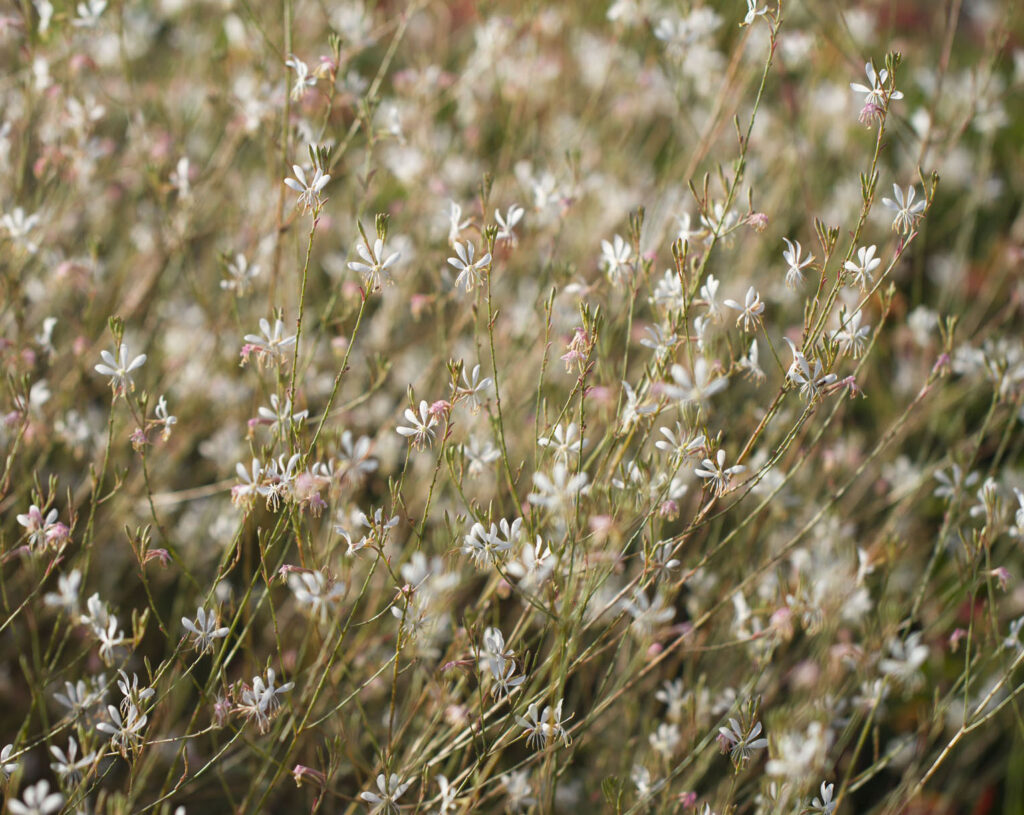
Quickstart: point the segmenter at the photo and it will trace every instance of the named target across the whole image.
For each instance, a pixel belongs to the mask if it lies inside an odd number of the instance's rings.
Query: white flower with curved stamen
[[[44,779],[24,789],[20,801],[12,798],[8,800],[8,811],[13,815],[48,815],[59,812],[64,804],[64,796],[58,792],[50,793],[50,783]]]
[[[278,362],[282,362],[286,360],[285,350],[296,343],[296,335],[286,336],[285,331],[285,326],[282,320],[276,318],[272,327],[267,318],[261,318],[259,322],[261,334],[247,334],[243,337],[246,343],[242,350],[243,362],[252,353],[256,353],[258,361],[262,362],[266,357]]]
[[[740,27],[748,26],[752,24],[758,16],[762,16],[766,15],[768,11],[767,6],[758,9],[756,4],[758,0],[747,0],[747,11],[743,21],[740,23]]]
[[[892,230],[904,235],[911,232],[921,218],[928,202],[924,199],[915,201],[916,191],[913,185],[908,186],[905,194],[898,185],[893,184],[894,199],[883,198],[883,204],[896,212],[892,226]]]
[[[398,775],[393,773],[386,777],[383,773],[376,777],[377,792],[365,791],[360,794],[360,798],[373,806],[372,812],[378,812],[395,813],[399,812],[398,800],[411,785],[412,781],[402,781]]]
[[[791,241],[787,238],[782,238],[788,247],[783,253],[783,257],[787,264],[787,269],[785,280],[787,286],[793,288],[803,282],[804,278],[803,270],[811,264],[815,258],[810,254],[805,258],[801,258],[802,248],[799,241]]]
[[[191,635],[193,648],[200,653],[213,651],[215,640],[225,638],[231,630],[226,627],[218,627],[216,615],[212,612],[208,612],[200,606],[197,610],[196,619],[192,621],[185,617],[181,618],[182,627]]]
[[[468,401],[471,411],[475,413],[481,408],[481,396],[493,387],[493,381],[490,377],[480,378],[481,365],[477,364],[469,375],[464,365],[462,369],[462,385],[457,392],[457,396]]]
[[[107,350],[100,351],[103,363],[94,365],[94,370],[103,375],[111,377],[110,385],[116,395],[134,390],[134,382],[129,373],[141,367],[147,361],[147,355],[143,354],[135,357],[129,362],[129,354],[126,344],[122,342],[116,350],[116,357]]]
[[[735,718],[730,718],[728,727],[719,727],[719,736],[726,748],[730,750],[732,762],[738,767],[744,765],[750,758],[754,751],[765,749],[768,745],[767,738],[759,737],[762,730],[761,722],[757,721],[747,730],[743,729]]]
[[[430,407],[425,400],[420,400],[418,416],[411,408],[407,408],[404,415],[410,426],[398,426],[395,431],[409,439],[413,446],[422,448],[431,442],[434,435],[434,427],[438,421],[430,411]]]
[[[331,581],[321,571],[290,573],[287,580],[288,585],[294,596],[297,604],[322,623],[326,622],[329,614],[343,596],[345,589],[344,583]]]
[[[699,291],[699,302],[703,303],[707,308],[707,318],[713,322],[719,322],[722,318],[723,313],[721,305],[717,299],[717,295],[720,285],[720,281],[712,275],[709,275]]]
[[[528,707],[525,717],[516,715],[515,719],[517,724],[524,728],[528,745],[539,749],[549,746],[561,738],[564,746],[568,747],[571,741],[564,726],[565,722],[572,716],[562,719],[562,712],[563,700],[560,699],[554,707],[546,706],[540,713],[538,703],[531,703]]]
[[[841,327],[833,332],[831,336],[833,341],[837,343],[840,352],[857,358],[864,352],[871,329],[870,325],[861,326],[862,313],[858,310],[841,322]]]
[[[627,280],[633,269],[631,261],[632,248],[620,235],[616,234],[611,242],[603,240],[601,244],[602,254],[600,261],[600,266],[614,286],[620,285],[623,281]]]
[[[494,240],[504,242],[513,247],[517,246],[518,242],[518,237],[514,230],[516,226],[521,220],[525,212],[523,208],[513,203],[509,208],[504,218],[499,210],[495,209],[495,216],[499,229]]]
[[[317,79],[315,75],[310,74],[307,64],[293,55],[289,55],[289,57],[284,64],[295,72],[295,80],[290,94],[292,99],[298,101],[305,95],[308,90],[316,85]]]
[[[704,357],[698,357],[694,364],[693,379],[682,365],[674,364],[669,371],[675,384],[664,384],[662,388],[664,393],[670,398],[679,402],[684,406],[688,404],[695,404],[701,407],[705,406],[710,397],[726,388],[729,380],[723,376],[715,376],[715,370]]]
[[[745,465],[735,465],[725,468],[726,454],[724,449],[718,449],[714,459],[708,458],[704,459],[701,467],[694,471],[697,476],[705,480],[711,488],[714,495],[720,496],[729,491],[733,476],[740,474],[746,470]]]
[[[899,100],[903,98],[903,93],[895,90],[891,91],[885,86],[889,75],[887,69],[883,69],[877,74],[872,62],[867,62],[865,66],[865,74],[871,86],[866,86],[859,83],[850,83],[850,88],[859,93],[865,94],[865,105],[873,104],[879,106],[884,106],[886,99]]]
[[[383,240],[377,237],[371,249],[361,242],[355,247],[363,261],[352,261],[348,263],[348,268],[359,273],[364,277],[364,281],[370,291],[378,291],[383,285],[393,283],[393,279],[390,269],[400,260],[401,256],[400,252],[386,253]]]
[[[456,242],[454,246],[457,257],[448,257],[448,263],[459,272],[455,282],[455,287],[463,286],[468,294],[477,285],[482,284],[492,259],[490,253],[485,253],[480,258],[475,257],[476,252],[474,244],[470,242],[462,243]]]
[[[866,247],[860,247],[857,251],[857,262],[847,260],[844,264],[844,270],[850,273],[854,283],[863,291],[874,283],[873,272],[881,263],[881,259],[875,257],[876,245]]]
[[[572,506],[577,496],[586,494],[590,489],[587,485],[588,477],[586,473],[579,473],[570,476],[569,471],[564,462],[556,462],[549,477],[543,473],[537,472],[533,475],[534,491],[528,495],[528,501],[532,504],[555,511],[559,510],[568,511]]]
[[[331,179],[331,175],[326,175],[320,167],[316,167],[311,178],[307,182],[306,171],[300,165],[292,165],[293,178],[285,178],[284,184],[300,194],[295,205],[304,213],[315,212],[321,208],[324,202],[320,195],[321,191]]]
[[[736,321],[736,326],[742,326],[745,332],[750,332],[756,329],[761,321],[761,317],[766,307],[755,288],[751,286],[747,290],[743,304],[731,299],[724,300],[724,305],[741,313]]]

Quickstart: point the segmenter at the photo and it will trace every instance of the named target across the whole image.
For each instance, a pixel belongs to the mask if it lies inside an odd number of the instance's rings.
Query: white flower
[[[276,675],[274,669],[268,669],[266,682],[259,676],[253,677],[252,686],[243,687],[236,710],[248,719],[255,721],[261,734],[267,732],[271,720],[280,709],[281,702],[276,696],[294,689],[294,682],[287,682],[275,688]]]
[[[227,291],[233,291],[240,296],[245,294],[253,281],[260,273],[260,266],[255,264],[251,265],[243,254],[237,253],[233,260],[226,261],[226,268],[229,274],[227,279],[221,280],[220,285],[221,289]]]
[[[22,207],[15,207],[10,213],[6,213],[0,216],[0,226],[7,231],[11,239],[25,248],[29,254],[35,254],[38,250],[38,244],[29,238],[29,234],[38,225],[41,215],[37,213],[26,215]]]
[[[756,7],[756,0],[747,0],[747,11],[743,21],[740,25],[741,27],[751,25],[755,20],[757,16],[762,16],[767,14],[767,7],[762,7],[759,11]]]
[[[434,435],[434,427],[437,422],[436,418],[430,411],[429,406],[425,400],[421,400],[419,407],[419,416],[411,408],[407,408],[404,415],[410,426],[397,426],[396,431],[402,436],[409,438],[414,447],[423,447],[431,441]]]
[[[300,427],[309,415],[306,409],[292,414],[292,402],[290,397],[286,398],[282,405],[278,394],[270,394],[271,407],[260,406],[257,411],[259,419],[272,427],[275,434],[281,437],[289,436],[292,429]]]
[[[741,313],[736,322],[737,326],[742,325],[744,332],[751,332],[760,324],[761,316],[765,310],[765,306],[758,293],[752,285],[747,291],[743,305],[732,299],[725,300],[724,305]]]
[[[636,588],[631,599],[624,600],[622,606],[633,618],[634,629],[641,634],[648,634],[661,624],[671,621],[675,615],[675,608],[665,605],[664,597],[655,593],[653,603],[642,589]]]
[[[875,257],[876,245],[872,245],[868,247],[860,247],[857,251],[857,262],[849,261],[844,262],[844,269],[852,274],[852,279],[863,291],[873,284],[874,280],[872,272],[881,264],[881,259]]]
[[[612,284],[617,286],[627,279],[632,270],[630,260],[632,253],[632,248],[620,235],[616,234],[612,243],[603,240],[601,244],[602,250],[600,265]]]
[[[802,352],[797,350],[794,343],[787,337],[783,338],[790,347],[793,357],[793,361],[787,373],[787,379],[799,388],[801,395],[810,402],[819,396],[823,388],[834,383],[837,379],[837,375],[830,373],[825,375],[821,360],[813,360],[814,365],[813,372],[810,366],[811,361],[806,358]]]
[[[298,165],[293,165],[292,170],[295,178],[285,178],[284,184],[299,194],[296,205],[302,212],[318,211],[322,206],[324,202],[320,195],[322,190],[331,179],[331,175],[325,175],[320,167],[315,168],[312,178],[308,182],[304,169]]]
[[[143,739],[142,732],[148,721],[148,717],[140,712],[134,704],[128,704],[126,714],[122,717],[121,712],[114,705],[108,705],[106,709],[111,722],[101,722],[96,725],[96,729],[110,736],[111,745],[124,756],[129,751],[141,746]]]
[[[57,508],[51,508],[44,518],[40,508],[32,503],[28,512],[16,516],[17,523],[26,529],[28,536],[28,546],[33,549],[40,549],[45,547],[48,535],[57,525],[58,512]]]
[[[448,263],[459,272],[455,282],[455,287],[464,286],[467,293],[471,291],[475,286],[483,282],[485,273],[491,262],[491,253],[486,253],[479,258],[475,259],[475,246],[470,242],[462,243],[456,242],[454,246],[457,257],[448,258]]]
[[[296,75],[295,81],[291,93],[292,100],[299,100],[304,96],[308,89],[315,86],[317,81],[317,77],[310,74],[307,64],[293,55],[289,55],[289,58],[285,61],[285,65],[293,70]]]
[[[533,796],[529,778],[529,769],[524,769],[501,775],[500,779],[509,799],[507,805],[510,810],[526,809],[536,804],[536,800]]]
[[[763,749],[769,745],[766,738],[758,738],[762,730],[762,724],[756,720],[749,730],[744,730],[735,718],[729,718],[729,727],[719,727],[719,735],[726,748],[730,750],[733,763],[738,767],[746,763],[755,751]]]
[[[383,239],[377,238],[374,242],[372,249],[361,243],[356,248],[358,253],[362,258],[364,262],[354,261],[348,263],[348,268],[363,275],[366,284],[370,291],[377,291],[386,283],[393,283],[393,278],[390,270],[401,258],[400,253],[396,252],[389,254],[385,252]]]
[[[820,788],[821,798],[815,797],[812,802],[811,809],[823,815],[831,815],[835,809],[837,802],[832,800],[833,796],[834,785],[822,781]]]
[[[62,779],[69,778],[74,784],[80,779],[82,771],[91,765],[96,756],[95,751],[78,758],[79,747],[74,738],[69,737],[68,746],[66,753],[55,745],[51,745],[49,749],[55,761],[51,763],[51,769]]]
[[[505,519],[500,519],[500,526],[492,523],[488,531],[480,522],[475,523],[468,534],[464,536],[462,551],[472,557],[478,566],[482,567],[493,564],[499,561],[518,539],[522,524],[522,518],[516,518],[511,524]]]
[[[904,640],[894,638],[889,641],[888,646],[889,657],[880,660],[879,669],[884,675],[889,676],[912,689],[918,685],[922,678],[920,670],[929,656],[929,647],[921,643],[922,632],[913,632]]]
[[[0,770],[3,774],[5,779],[9,779],[12,774],[17,771],[20,762],[11,760],[11,755],[14,751],[14,744],[9,744],[0,749]]]
[[[536,589],[548,580],[553,571],[556,564],[556,559],[552,553],[548,544],[538,535],[533,545],[524,545],[519,560],[509,562],[507,566],[508,573],[519,580],[520,586],[526,589]]]
[[[378,792],[363,791],[360,795],[361,799],[373,805],[373,812],[380,812],[395,813],[399,812],[398,800],[411,785],[413,781],[402,781],[398,775],[393,773],[386,777],[383,773],[378,775],[376,781]]]
[[[342,582],[332,582],[320,571],[306,571],[288,574],[288,585],[300,607],[308,607],[310,615],[316,617],[323,623],[327,622],[329,611],[339,602],[346,588]]]
[[[83,0],[83,2],[79,2],[76,7],[76,16],[72,21],[72,26],[83,28],[91,28],[95,26],[108,5],[107,0]]]
[[[129,372],[139,368],[147,361],[147,355],[143,354],[136,357],[129,362],[128,358],[129,354],[126,344],[122,342],[117,349],[117,358],[107,350],[100,351],[103,363],[94,365],[94,369],[100,374],[111,377],[110,385],[116,394],[122,394],[128,391],[134,390],[134,382]]]
[[[466,366],[463,366],[462,373],[463,386],[459,388],[457,392],[458,396],[466,398],[472,412],[476,413],[481,408],[481,395],[487,392],[493,386],[493,381],[490,377],[480,378],[481,365],[477,364],[473,369],[471,374],[467,374]]]
[[[856,358],[863,354],[871,329],[869,325],[861,326],[862,313],[858,310],[841,322],[841,327],[832,333],[832,340],[838,344],[840,352]]]
[[[703,460],[702,467],[696,469],[695,474],[699,477],[706,480],[715,495],[720,496],[727,492],[730,488],[732,477],[745,471],[746,467],[742,465],[736,465],[725,468],[726,454],[724,449],[719,449],[714,460],[707,458]]]
[[[909,233],[920,219],[928,201],[923,199],[915,202],[916,191],[913,185],[909,186],[905,194],[895,183],[893,187],[895,200],[883,197],[883,204],[887,207],[896,211],[892,226],[893,230],[903,234]]]
[[[717,293],[720,285],[720,281],[712,275],[708,275],[706,281],[699,290],[699,300],[707,306],[707,316],[712,322],[716,322],[720,321],[722,314],[721,306],[717,299]]]
[[[555,459],[568,463],[570,457],[579,455],[584,446],[584,441],[580,438],[577,425],[571,421],[567,426],[557,425],[553,430],[551,436],[546,438],[542,437],[536,441],[539,446],[552,449]]]
[[[282,320],[276,318],[272,328],[267,318],[261,318],[259,324],[262,335],[250,334],[245,335],[244,339],[247,345],[243,347],[242,354],[243,360],[248,358],[250,353],[255,352],[259,361],[267,357],[279,362],[285,359],[284,350],[296,343],[296,335],[285,336],[284,330],[285,326]]]
[[[649,770],[641,765],[634,764],[632,768],[630,777],[637,789],[638,798],[642,801],[647,801],[663,788],[666,782],[664,779],[653,781]]]
[[[21,801],[10,799],[8,803],[8,809],[11,815],[48,815],[59,811],[64,803],[64,796],[58,792],[51,793],[49,782],[45,780],[41,780],[23,790]]]
[[[884,106],[886,98],[897,100],[904,98],[902,92],[893,90],[891,94],[885,86],[888,76],[888,70],[883,68],[877,75],[872,62],[868,62],[865,66],[865,71],[870,87],[857,83],[850,83],[850,88],[857,92],[865,94],[865,106],[871,104],[880,107]]]
[[[462,219],[462,207],[454,201],[450,201],[447,213],[447,217],[449,221],[449,228],[448,243],[454,246],[462,231],[468,227],[472,222],[472,218]]]
[[[495,210],[495,218],[500,228],[495,237],[496,241],[502,241],[514,247],[518,242],[518,237],[513,229],[521,220],[524,214],[525,210],[514,203],[507,211],[507,215],[503,217],[499,210]]]
[[[545,507],[552,510],[569,509],[576,496],[586,494],[589,489],[587,485],[588,477],[585,472],[570,476],[567,468],[564,462],[556,462],[549,477],[539,472],[534,473],[533,480],[535,492],[528,494],[528,501],[532,504]]]
[[[224,627],[218,627],[216,615],[212,612],[207,612],[203,607],[198,607],[196,617],[194,622],[185,617],[180,618],[182,625],[192,637],[192,646],[197,652],[201,653],[213,650],[215,640],[226,637],[231,629]]]
[[[788,247],[783,253],[783,257],[788,266],[785,279],[786,285],[792,288],[803,282],[804,276],[803,270],[813,262],[815,258],[810,254],[805,258],[801,259],[802,249],[799,241],[792,242],[787,238],[782,238]]]
[[[744,372],[746,377],[756,383],[761,383],[766,379],[766,375],[759,363],[759,349],[756,338],[752,340],[747,354],[740,358],[737,363],[738,368]]]
[[[549,746],[558,739],[562,740],[564,746],[568,747],[571,741],[565,729],[564,724],[570,716],[563,720],[562,715],[563,700],[560,699],[554,707],[547,706],[540,713],[538,703],[531,703],[528,707],[525,717],[515,716],[516,723],[524,728],[528,744],[539,749]]]
[[[973,486],[981,476],[976,472],[967,473],[966,478],[958,464],[951,464],[949,475],[943,470],[935,472],[935,478],[941,486],[936,487],[932,495],[950,501],[965,489]]]
[[[693,403],[703,407],[710,397],[726,388],[729,380],[723,376],[714,376],[714,371],[705,358],[700,357],[695,361],[692,381],[689,373],[680,364],[674,364],[669,371],[675,384],[666,384],[662,386],[665,394],[670,398],[678,401],[684,405]]]
[[[667,759],[671,757],[675,752],[681,740],[681,735],[677,725],[663,722],[657,727],[656,732],[649,735],[649,742],[654,750]]]

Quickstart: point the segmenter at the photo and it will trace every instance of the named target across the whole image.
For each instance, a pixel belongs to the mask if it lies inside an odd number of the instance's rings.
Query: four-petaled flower
[[[373,805],[373,812],[380,812],[395,813],[399,812],[398,800],[413,782],[411,781],[402,781],[398,775],[393,773],[387,776],[382,773],[377,776],[376,781],[378,792],[365,791],[360,794],[361,799]]]
[[[414,447],[422,447],[428,444],[434,435],[434,427],[437,422],[436,417],[431,413],[429,404],[424,400],[420,400],[418,416],[411,408],[407,408],[404,415],[410,426],[398,426],[396,429],[399,434],[409,438]]]
[[[853,281],[864,291],[873,283],[873,272],[881,263],[881,259],[875,257],[876,245],[866,247],[860,247],[857,251],[857,263],[849,260],[844,263],[844,269],[851,273]]]
[[[916,191],[913,185],[909,186],[905,194],[895,183],[893,187],[895,200],[887,198],[883,198],[883,204],[887,207],[896,211],[892,226],[893,230],[903,234],[910,233],[920,219],[927,205],[927,201],[923,199],[915,202]]]
[[[801,259],[802,248],[799,241],[791,241],[787,238],[782,238],[788,247],[783,253],[783,257],[788,266],[785,279],[786,285],[792,288],[803,282],[803,269],[811,264],[815,258],[810,253],[806,258]]]
[[[363,261],[353,261],[348,263],[348,268],[363,275],[365,282],[370,291],[377,291],[386,283],[394,282],[390,270],[400,259],[402,255],[398,252],[386,253],[383,240],[378,237],[371,248],[361,243],[356,248]]]
[[[735,465],[725,468],[726,454],[724,449],[719,449],[715,455],[715,459],[707,458],[703,460],[701,467],[695,470],[695,474],[699,477],[706,480],[716,496],[722,495],[729,490],[733,476],[742,473],[747,469],[744,465]]]
[[[448,263],[459,272],[455,282],[455,287],[464,286],[467,293],[484,280],[484,275],[492,260],[490,253],[486,253],[475,259],[475,246],[470,242],[462,243],[456,242],[454,246],[457,257],[448,258]]]
[[[296,205],[302,212],[317,212],[322,206],[324,202],[319,193],[330,180],[331,176],[324,174],[320,167],[315,168],[312,178],[307,182],[305,171],[298,165],[293,165],[292,170],[295,178],[286,178],[284,182],[286,186],[299,193]]]
[[[129,372],[139,368],[147,361],[147,355],[143,354],[136,357],[129,362],[129,354],[126,344],[122,342],[117,348],[117,358],[107,350],[100,351],[103,363],[94,365],[94,369],[100,374],[111,377],[110,384],[116,395],[134,390],[134,382]]]

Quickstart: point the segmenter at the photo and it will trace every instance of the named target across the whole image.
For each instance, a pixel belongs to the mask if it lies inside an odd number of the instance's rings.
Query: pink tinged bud
[[[452,406],[450,402],[446,400],[438,400],[431,404],[429,408],[430,414],[436,417],[443,417],[450,411]]]
[[[143,563],[147,563],[152,560],[158,560],[162,566],[166,567],[170,560],[170,553],[165,549],[151,549],[146,552],[143,557]]]
[[[697,801],[697,794],[694,792],[685,792],[678,795],[677,799],[683,808],[690,808],[695,806]]]
[[[673,520],[677,518],[679,514],[679,509],[676,501],[669,499],[662,503],[659,509],[659,515],[663,518],[670,520]]]
[[[955,653],[958,649],[961,641],[967,636],[967,632],[965,629],[957,627],[952,633],[949,638],[948,643],[951,651]]]
[[[646,654],[648,659],[655,659],[663,652],[664,646],[660,643],[655,642],[648,647]]]
[[[754,212],[749,215],[746,222],[759,233],[763,232],[767,228],[769,221],[768,216],[762,212]]]
[[[1008,585],[1012,578],[1012,577],[1008,570],[1004,567],[998,567],[990,572],[991,576],[996,579],[1001,590],[1006,591]]]
[[[301,787],[304,780],[323,786],[327,780],[324,773],[309,767],[297,763],[292,771],[292,775],[297,787]]]
[[[868,101],[863,107],[860,112],[858,119],[860,123],[867,127],[871,127],[876,122],[881,122],[883,118],[884,109],[874,101]]]
[[[134,449],[140,450],[149,442],[144,432],[141,428],[137,428],[130,436],[130,441]]]
[[[323,510],[327,508],[327,505],[319,493],[314,493],[309,502],[310,510],[314,517],[318,517],[322,514]]]
[[[50,526],[46,531],[45,536],[47,544],[59,548],[64,546],[70,538],[70,529],[64,524],[59,522]]]

